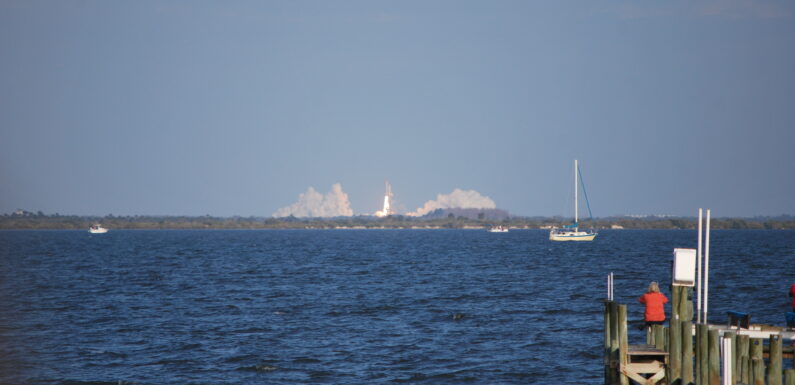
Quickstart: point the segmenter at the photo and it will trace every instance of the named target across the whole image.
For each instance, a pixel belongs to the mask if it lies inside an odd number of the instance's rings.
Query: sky
[[[594,216],[653,214],[695,216],[699,207],[711,208],[713,217],[795,214],[793,156],[795,132],[795,2],[770,0],[564,1],[32,1],[3,0],[0,11],[0,214],[20,209],[51,214],[267,216],[297,201],[311,187],[323,195],[339,183],[355,214],[371,214],[382,207],[385,179],[391,183],[395,206],[407,212],[456,189],[478,192],[516,216],[572,215],[573,160],[578,158]]]

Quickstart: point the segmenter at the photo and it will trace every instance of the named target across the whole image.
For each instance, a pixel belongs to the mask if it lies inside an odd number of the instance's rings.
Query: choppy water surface
[[[103,236],[74,231],[0,232],[0,384],[187,383],[219,384],[260,383],[274,384],[309,383],[362,384],[396,383],[455,384],[597,384],[602,382],[602,301],[605,296],[605,276],[612,270],[616,275],[616,300],[629,304],[630,319],[642,318],[642,307],[636,301],[650,280],[659,280],[667,295],[673,247],[695,247],[695,231],[603,231],[594,243],[551,243],[543,231],[512,231],[504,235],[470,230],[284,231],[113,231]],[[783,313],[788,310],[787,287],[795,281],[795,231],[716,231],[712,233],[710,318],[723,321],[727,310],[749,311],[754,322],[783,324]],[[631,342],[641,342],[640,331],[632,329]]]

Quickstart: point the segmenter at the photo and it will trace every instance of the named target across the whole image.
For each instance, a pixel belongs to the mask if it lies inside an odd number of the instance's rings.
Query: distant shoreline
[[[286,230],[305,231],[312,231],[316,230],[327,231],[380,231],[384,230],[415,231],[443,231],[458,230],[471,231],[486,231],[489,227],[479,228],[415,227],[375,227],[357,228],[335,227],[284,227],[250,228],[218,228],[214,227],[198,228],[179,228],[164,227],[160,228],[113,228],[114,231],[282,231]],[[0,228],[0,232],[29,231],[77,231],[81,232],[88,231],[84,229],[68,228]],[[596,229],[600,232],[605,231],[687,231],[696,229],[655,229],[647,228],[645,229]],[[770,229],[720,229],[712,228],[713,231],[793,231],[793,228]],[[512,231],[537,231],[548,232],[548,229],[526,228],[508,227]]]
[[[92,224],[99,223],[108,229],[149,230],[163,229],[178,230],[201,229],[215,230],[234,229],[247,230],[270,229],[319,229],[342,230],[393,229],[460,229],[483,230],[496,225],[506,226],[512,229],[545,229],[571,223],[571,218],[551,217],[511,217],[501,220],[475,219],[460,217],[436,218],[432,219],[402,216],[392,216],[384,218],[365,216],[326,218],[306,218],[218,217],[202,216],[198,217],[180,216],[103,216],[44,215],[25,212],[21,214],[5,214],[0,216],[0,230],[87,230]],[[579,222],[581,227],[589,228],[621,230],[668,229],[697,229],[697,218],[659,217],[609,217]],[[795,230],[795,216],[736,218],[712,218],[711,229]]]

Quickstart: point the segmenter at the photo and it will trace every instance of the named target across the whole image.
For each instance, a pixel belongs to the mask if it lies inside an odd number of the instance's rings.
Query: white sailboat
[[[579,173],[578,161],[575,158],[574,167],[575,207],[575,213],[574,222],[570,225],[566,225],[561,228],[553,228],[550,230],[549,239],[553,241],[593,241],[598,233],[591,231],[579,231],[578,214],[578,194],[580,182],[578,179]]]

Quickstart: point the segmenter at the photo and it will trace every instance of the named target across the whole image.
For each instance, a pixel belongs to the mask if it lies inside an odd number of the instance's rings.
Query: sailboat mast
[[[574,164],[574,176],[575,198],[575,220],[574,222],[576,226],[578,222],[578,160],[575,159]]]

